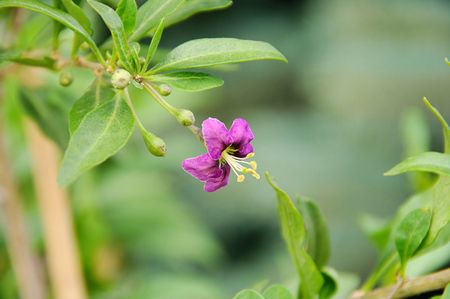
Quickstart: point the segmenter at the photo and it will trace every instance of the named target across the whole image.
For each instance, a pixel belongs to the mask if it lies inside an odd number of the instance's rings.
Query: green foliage
[[[165,83],[176,88],[187,91],[191,92],[195,92],[202,91],[222,86],[224,84],[223,80],[212,75],[206,73],[196,72],[175,72],[167,74],[155,75],[149,77],[150,81]]]
[[[69,130],[71,134],[73,134],[87,114],[99,106],[109,101],[113,98],[115,94],[112,89],[106,76],[102,76],[97,78],[91,85],[88,89],[79,99],[75,101],[70,111],[69,118]]]
[[[121,0],[116,10],[117,13],[121,19],[124,27],[125,32],[127,36],[131,34],[133,32],[136,22],[137,6],[135,0]]]
[[[264,290],[265,291],[261,294],[256,291],[251,289],[247,289],[240,291],[237,295],[232,298],[235,299],[293,299],[292,295],[284,286],[280,285],[273,285]]]
[[[396,175],[407,172],[412,171],[422,171],[435,173],[441,175],[450,176],[450,155],[441,153],[433,152],[425,152],[412,157],[408,158],[391,169],[384,175]]]
[[[138,40],[143,37],[149,32],[156,28],[156,27],[161,21],[161,20],[174,11],[185,1],[181,0],[156,0],[154,1],[147,1],[138,9],[136,22],[136,26],[134,31],[130,37],[130,39],[134,41]]]
[[[56,9],[41,2],[36,0],[4,0],[0,2],[0,8],[9,7],[19,7],[31,10],[45,15],[50,17],[64,25],[82,36],[85,41],[89,44],[94,53],[101,64],[104,64],[104,60],[102,55],[95,42],[90,35],[79,22],[70,15],[63,11]]]
[[[401,222],[395,232],[395,243],[402,267],[402,274],[404,272],[407,262],[414,254],[418,250],[420,245],[425,238],[429,230],[432,216],[431,210],[427,209],[417,209],[410,212]]]
[[[284,286],[280,285],[273,285],[269,287],[263,292],[263,297],[266,299],[293,299],[292,295]]]
[[[135,56],[134,52],[130,51],[130,48],[122,21],[118,15],[113,9],[106,5],[101,3],[94,0],[88,0],[89,5],[99,14],[109,29],[114,43],[115,49],[119,57],[119,62],[123,67],[129,71],[136,71],[138,66],[135,64],[137,60]]]
[[[155,55],[161,39],[164,28],[164,25],[165,19],[162,19],[159,24],[154,35],[153,36],[151,40],[151,42],[146,55],[146,58],[141,70],[145,72],[152,61]]]
[[[65,8],[70,15],[75,18],[84,29],[90,34],[92,34],[92,30],[90,21],[89,19],[81,8],[71,0],[61,0],[62,3]]]
[[[134,129],[134,119],[128,106],[118,94],[114,99],[99,106],[88,113],[86,115],[72,135],[67,149],[64,155],[59,175],[58,180],[61,185],[66,186],[73,182],[78,176],[95,166],[101,163],[121,149],[125,145]]]
[[[332,297],[336,292],[338,288],[338,283],[336,278],[334,277],[338,275],[333,272],[335,271],[328,270],[324,270],[326,271],[322,271],[323,282],[324,281],[319,293],[319,299],[327,299]]]
[[[268,173],[266,173],[266,179],[275,191],[278,199],[278,210],[282,235],[285,241],[299,276],[300,282],[298,298],[305,298],[303,299],[315,298],[323,284],[323,279],[321,274],[310,255],[307,252],[305,248],[306,240],[306,235],[305,226],[302,214],[297,210],[289,196],[273,182]]]
[[[269,44],[264,42],[246,40],[242,40],[231,38],[205,38],[186,42],[175,48],[160,62],[149,71],[152,73],[158,73],[167,71],[183,69],[202,68],[224,64],[237,63],[258,60],[277,60],[287,62],[286,58],[277,50]]]
[[[305,197],[301,197],[297,199],[297,207],[303,216],[306,232],[306,242],[305,246],[309,255],[311,256],[319,269],[323,267],[327,264],[329,257],[329,253],[330,243],[328,229],[324,218],[319,208],[314,201]]]

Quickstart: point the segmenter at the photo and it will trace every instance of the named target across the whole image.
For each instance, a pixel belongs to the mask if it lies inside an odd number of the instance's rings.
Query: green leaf
[[[174,72],[176,73],[171,73],[159,75],[156,75],[149,77],[149,80],[157,82],[161,82],[186,91],[195,92],[206,90],[222,86],[224,82],[222,79],[206,73],[196,72]]]
[[[265,299],[262,295],[255,291],[250,289],[246,289],[241,291],[237,294],[237,295],[232,298],[234,299]]]
[[[293,261],[298,273],[300,281],[299,294],[299,298],[308,299],[316,297],[323,283],[323,278],[317,267],[312,259],[304,249],[306,236],[303,217],[294,205],[287,193],[280,189],[270,177],[266,171],[265,175],[268,182],[276,192],[278,201],[278,210],[281,228],[283,237],[286,243]]]
[[[53,58],[49,57],[38,58],[28,57],[24,56],[20,51],[10,50],[0,50],[0,63],[4,61],[8,61],[31,66],[47,68],[53,70],[54,70],[56,66],[56,62]]]
[[[71,0],[61,0],[62,3],[65,8],[70,15],[74,17],[85,30],[90,34],[92,34],[92,30],[90,21],[89,19],[81,8]]]
[[[0,8],[11,7],[19,7],[31,10],[48,16],[61,23],[72,30],[81,35],[88,44],[89,44],[100,63],[104,65],[105,62],[101,53],[96,44],[88,32],[84,29],[82,25],[70,15],[63,11],[56,9],[41,2],[37,0],[2,0],[0,3]]]
[[[102,104],[111,100],[112,100],[115,94],[111,87],[106,77],[100,77],[95,80],[84,94],[75,102],[70,111],[69,118],[69,130],[71,134],[77,129],[79,125],[87,114]]]
[[[146,71],[148,67],[153,59],[155,55],[161,39],[164,28],[165,19],[163,18],[160,22],[153,37],[152,38],[149,48],[148,48],[146,57],[144,65],[142,67],[141,71]]]
[[[335,271],[330,271],[334,269],[331,269],[327,271],[322,271],[322,276],[324,280],[324,282],[320,290],[319,297],[319,299],[327,299],[333,296],[336,292],[338,288],[337,279],[337,273],[332,273]]]
[[[420,245],[425,238],[429,230],[431,222],[432,216],[432,211],[429,209],[416,209],[409,213],[402,221],[395,232],[395,244],[399,255],[403,270],[405,269],[407,261],[413,256],[415,252],[419,249]]]
[[[130,40],[134,41],[138,40],[154,29],[155,29],[162,19],[167,16],[178,8],[185,0],[153,0],[151,1],[147,1],[138,9],[137,16],[136,25],[135,29],[133,33],[130,37]]]
[[[137,68],[133,64],[134,55],[130,55],[131,53],[135,54],[130,49],[125,32],[124,26],[120,18],[114,10],[110,7],[102,3],[98,2],[94,0],[86,0],[89,4],[101,17],[110,31],[113,41],[115,47],[119,56],[119,59],[124,68],[131,72]]]
[[[389,222],[385,219],[381,219],[372,215],[364,214],[359,219],[359,224],[363,232],[374,244],[381,253],[385,249],[388,242],[392,227],[391,222]]]
[[[293,299],[293,297],[289,290],[284,287],[285,286],[279,285],[273,285],[269,287],[263,292],[263,295],[264,299]]]
[[[135,0],[121,0],[118,5],[116,11],[120,18],[121,18],[124,28],[126,34],[129,35],[133,32],[136,23],[136,19],[137,7]]]
[[[128,106],[118,94],[113,101],[109,101],[93,110],[87,114],[71,137],[69,144],[64,156],[59,174],[58,181],[62,186],[66,186],[73,182],[77,177],[86,171],[101,163],[121,149],[126,143],[133,131],[134,127],[134,119]]]
[[[319,269],[327,264],[329,257],[330,243],[328,229],[323,216],[318,206],[311,200],[305,197],[300,197],[298,200],[298,206],[303,216],[306,230],[306,246],[308,254],[312,257]]]
[[[227,8],[232,4],[232,0],[191,0],[182,2],[176,10],[167,16],[167,20],[166,27],[182,21],[198,13],[203,12],[221,9]]]
[[[449,283],[444,290],[443,295],[442,293],[441,299],[450,299],[450,283]]]
[[[429,109],[435,116],[439,121],[441,124],[443,130],[444,140],[445,153],[450,154],[450,128],[448,124],[444,118],[440,113],[437,108],[431,105],[431,103],[424,96],[423,100],[425,104]]]
[[[450,176],[450,155],[436,152],[425,152],[412,157],[408,158],[391,169],[384,174],[388,176],[396,175],[410,171],[425,171],[447,176]]]
[[[224,64],[244,62],[258,60],[277,60],[287,62],[286,58],[276,49],[268,43],[257,41],[235,39],[233,38],[206,38],[202,39],[192,40],[182,44],[175,48],[159,63],[155,67],[151,69],[151,73],[158,73],[173,70],[184,69],[201,68]]]

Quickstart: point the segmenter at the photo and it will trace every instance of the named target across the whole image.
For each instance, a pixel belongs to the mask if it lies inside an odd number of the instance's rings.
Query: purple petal
[[[231,137],[233,145],[238,149],[241,150],[241,147],[245,147],[248,144],[253,140],[254,136],[247,121],[241,118],[239,118],[234,120],[229,132],[229,134]]]
[[[222,122],[215,118],[209,118],[202,122],[202,133],[208,152],[212,159],[217,160],[220,158],[222,151],[228,147],[232,143],[230,136],[226,127]]]
[[[254,152],[253,146],[249,143],[246,144],[241,146],[240,146],[238,151],[237,151],[235,155],[239,157],[245,157],[250,153]]]
[[[182,164],[183,169],[194,177],[202,181],[206,181],[209,179],[219,178],[219,177],[223,176],[223,170],[219,167],[219,163],[215,160],[210,157],[209,154],[202,154],[202,155],[184,160]]]
[[[226,186],[228,184],[228,180],[230,172],[230,166],[226,164],[221,169],[223,174],[219,177],[210,179],[205,182],[204,189],[207,192],[213,192],[221,188]]]

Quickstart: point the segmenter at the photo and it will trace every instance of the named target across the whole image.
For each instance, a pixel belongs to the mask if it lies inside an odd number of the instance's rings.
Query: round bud
[[[118,69],[113,73],[111,81],[114,88],[118,89],[122,89],[126,88],[129,84],[131,82],[132,78],[131,74],[127,71],[123,69]]]
[[[62,71],[59,76],[59,84],[62,86],[66,87],[70,85],[73,81],[73,76],[71,72],[67,71]]]
[[[172,90],[172,89],[169,85],[165,84],[161,84],[159,85],[155,85],[155,88],[159,94],[163,96],[167,96],[171,94]]]
[[[184,126],[190,126],[194,124],[195,123],[195,119],[194,115],[191,111],[184,109],[179,109],[176,118],[179,123]]]
[[[142,130],[144,131],[141,131],[144,141],[148,150],[151,154],[155,156],[160,157],[164,156],[167,150],[166,147],[164,140],[157,136],[147,131]]]

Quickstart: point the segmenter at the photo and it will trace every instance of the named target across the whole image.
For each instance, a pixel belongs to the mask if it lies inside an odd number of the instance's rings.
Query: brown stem
[[[13,269],[15,273],[19,290],[20,297],[24,299],[45,299],[45,290],[42,273],[39,268],[37,258],[33,252],[29,234],[27,230],[23,207],[21,202],[19,193],[10,162],[10,158],[7,153],[6,136],[3,128],[4,120],[0,116],[0,213],[4,222],[7,245]],[[0,108],[2,105],[2,88],[0,85]],[[4,113],[1,107],[0,112]]]
[[[450,268],[424,276],[419,277],[409,280],[405,280],[399,287],[398,284],[380,288],[364,294],[358,293],[353,295],[350,299],[368,299],[387,298],[391,293],[393,298],[405,298],[429,292],[444,289],[450,282]],[[394,289],[395,291],[392,295],[392,292]],[[395,290],[396,286],[398,288]]]
[[[39,206],[43,223],[44,234],[50,278],[56,299],[86,299],[87,295],[81,271],[79,254],[77,250],[69,202],[67,193],[57,185],[57,174],[59,153],[56,147],[49,139],[44,136],[34,123],[28,120],[26,124],[33,161],[33,171]]]

